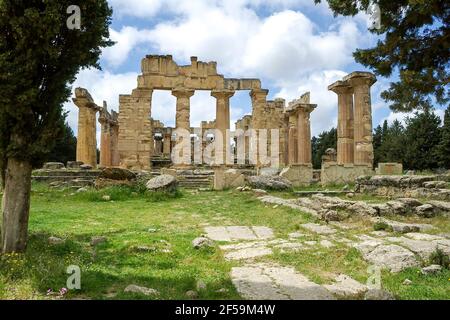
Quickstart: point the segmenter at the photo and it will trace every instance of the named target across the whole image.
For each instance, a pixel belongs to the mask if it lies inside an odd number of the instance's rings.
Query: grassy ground
[[[152,198],[129,189],[111,189],[74,194],[71,190],[51,190],[41,184],[33,184],[30,236],[27,252],[22,255],[0,256],[0,299],[48,299],[47,290],[57,291],[66,285],[68,265],[78,265],[82,272],[81,282],[82,290],[69,292],[67,298],[113,299],[148,298],[141,296],[122,293],[125,287],[134,284],[156,289],[161,293],[158,299],[186,299],[185,291],[196,290],[196,284],[200,280],[206,284],[206,289],[199,292],[199,299],[240,299],[231,282],[229,275],[231,268],[241,263],[225,261],[219,249],[196,250],[192,248],[191,241],[202,234],[204,225],[259,225],[273,228],[277,237],[286,238],[288,234],[299,229],[300,224],[313,221],[309,216],[284,207],[275,208],[263,205],[252,194],[231,191],[217,192],[199,192],[184,191],[181,196],[170,198]],[[275,261],[282,264],[292,266],[318,283],[328,282],[339,273],[344,273],[364,282],[368,278],[367,265],[356,250],[341,246],[336,248],[287,253],[275,252],[274,256],[262,258],[261,261]],[[450,271],[446,271],[437,276],[423,276],[415,268],[396,275],[384,274],[383,284],[400,299],[450,299]],[[92,236],[106,236],[108,241],[94,248],[89,245]],[[65,244],[48,245],[50,235],[65,239]],[[401,285],[406,277],[414,282],[412,286]],[[139,246],[147,246],[148,252],[138,251]],[[369,227],[362,224],[359,232],[367,231]],[[111,201],[102,200],[104,195],[111,196]]]

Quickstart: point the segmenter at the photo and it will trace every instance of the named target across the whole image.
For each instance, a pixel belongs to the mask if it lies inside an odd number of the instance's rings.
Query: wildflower
[[[53,292],[53,291],[51,288],[47,290],[47,295],[51,295]]]
[[[68,293],[68,289],[66,288],[61,288],[59,292],[61,296],[63,296],[67,294]]]

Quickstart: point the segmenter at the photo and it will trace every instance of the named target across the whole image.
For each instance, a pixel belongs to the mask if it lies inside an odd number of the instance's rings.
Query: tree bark
[[[31,182],[32,165],[27,161],[21,160],[14,158],[8,158],[7,163],[5,177],[5,187],[3,195],[2,208],[3,218],[1,231],[1,248],[3,253],[23,252],[26,248],[28,233],[28,225],[30,206]]]

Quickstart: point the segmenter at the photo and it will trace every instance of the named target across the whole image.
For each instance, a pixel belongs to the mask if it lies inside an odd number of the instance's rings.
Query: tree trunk
[[[30,207],[31,177],[32,165],[27,161],[20,160],[13,158],[8,158],[7,163],[5,177],[5,187],[3,197],[2,206],[3,218],[1,238],[1,247],[3,253],[19,252],[23,252],[26,248],[28,232],[28,223]]]

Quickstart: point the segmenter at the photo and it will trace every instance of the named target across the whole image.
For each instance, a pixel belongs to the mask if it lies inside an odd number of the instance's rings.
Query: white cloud
[[[331,17],[331,12],[325,3],[315,7],[312,0],[175,0],[109,0],[118,17],[152,18],[158,15],[169,17],[156,25],[149,25],[141,29],[134,26],[123,26],[117,29],[111,29],[111,39],[117,42],[115,46],[104,50],[103,57],[107,67],[114,70],[125,63],[133,50],[141,46],[158,49],[151,53],[172,54],[177,62],[184,63],[192,56],[197,56],[204,61],[218,61],[218,73],[223,73],[228,77],[260,77],[263,81],[263,86],[271,89],[271,94],[290,100],[307,91],[311,91],[312,101],[320,106],[312,115],[313,135],[336,125],[337,109],[337,96],[327,90],[328,85],[344,76],[346,68],[353,62],[352,52],[373,38],[360,28],[365,21],[364,15],[358,15],[356,19],[337,18],[330,27],[320,28],[300,10],[307,9]],[[105,100],[117,107],[119,94],[128,94],[136,85],[136,73],[115,74],[110,71],[100,72],[90,71],[81,72],[76,84],[89,90],[98,104]],[[155,92],[153,98],[152,117],[162,121],[168,126],[173,126],[175,121],[175,98],[168,92]],[[191,122],[193,126],[198,126],[202,120],[210,121],[215,119],[215,100],[207,93],[199,92],[192,98]],[[250,110],[250,100],[232,99],[232,124]],[[72,112],[70,119],[72,126],[76,124],[76,113]],[[257,9],[264,7],[264,17]],[[68,109],[75,110],[68,104]],[[135,61],[136,66],[141,62]]]
[[[109,65],[113,67],[117,67],[124,63],[127,60],[128,56],[135,46],[144,43],[149,42],[150,36],[150,30],[139,30],[133,27],[125,26],[119,31],[113,30],[115,29],[110,29],[110,35],[111,39],[115,42],[114,46],[110,47],[104,49],[102,57],[106,60]]]
[[[129,94],[136,87],[138,74],[134,73],[117,74],[113,74],[107,71],[101,71],[94,69],[90,69],[80,72],[73,86],[74,89],[78,87],[86,88],[89,91],[97,105],[102,106],[103,101],[107,101],[109,110],[113,110],[118,111],[119,101],[119,94]],[[78,117],[78,109],[71,100],[64,105],[64,109],[69,112],[67,121],[76,134],[77,133]],[[97,123],[97,134],[100,135],[100,125]],[[100,141],[98,136],[97,142]]]

